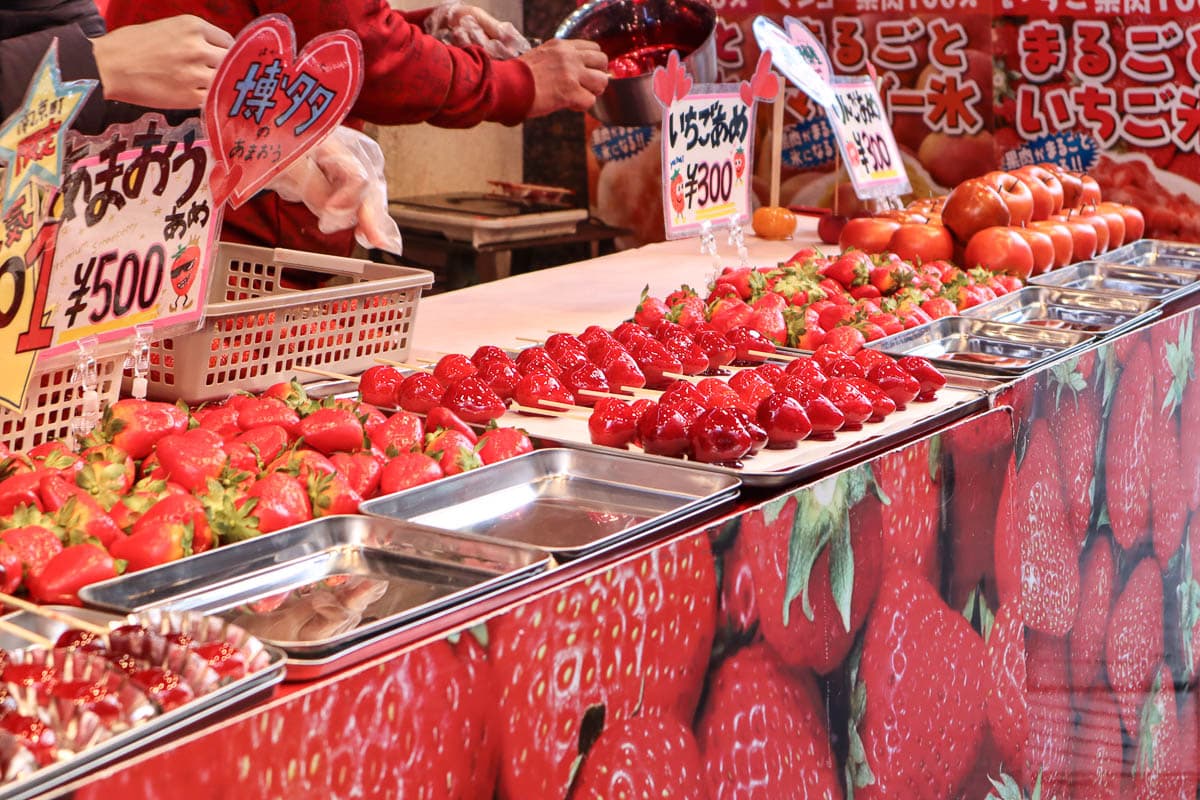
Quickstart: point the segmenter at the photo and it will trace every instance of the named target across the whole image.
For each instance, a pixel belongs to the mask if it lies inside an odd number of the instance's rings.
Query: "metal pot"
[[[675,45],[695,83],[713,83],[717,81],[716,12],[703,0],[594,0],[576,11],[562,23],[555,34],[557,38],[587,39],[599,44],[610,60],[638,49],[662,45]],[[660,123],[662,118],[661,106],[654,95],[651,70],[633,77],[611,77],[606,89],[598,98],[590,113],[607,125],[634,126]]]

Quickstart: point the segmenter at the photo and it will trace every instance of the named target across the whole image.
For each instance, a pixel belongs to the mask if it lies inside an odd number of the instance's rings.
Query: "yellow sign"
[[[0,231],[0,357],[4,366],[0,369],[0,406],[19,413],[24,410],[25,399],[39,347],[43,324],[50,310],[45,308],[51,253],[46,253],[46,239],[54,235],[53,226],[42,225],[44,220],[42,191],[33,184],[27,183],[11,207],[3,216]]]

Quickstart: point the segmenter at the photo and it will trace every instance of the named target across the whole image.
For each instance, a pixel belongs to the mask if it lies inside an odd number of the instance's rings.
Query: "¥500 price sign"
[[[911,186],[877,89],[869,76],[836,80],[834,84],[834,100],[827,110],[857,195],[861,198],[874,198],[904,194],[911,192]]]
[[[668,238],[679,238],[698,234],[702,222],[735,218],[744,222],[751,213],[749,166],[751,162],[752,133],[754,129],[754,106],[746,104],[736,90],[730,92],[712,91],[686,95],[671,102],[664,116],[663,149],[666,233]]]

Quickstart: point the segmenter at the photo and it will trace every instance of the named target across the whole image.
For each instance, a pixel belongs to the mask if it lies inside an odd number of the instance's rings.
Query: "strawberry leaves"
[[[1183,402],[1183,395],[1189,381],[1195,378],[1195,367],[1192,345],[1194,316],[1189,316],[1180,334],[1179,341],[1166,343],[1166,360],[1172,377],[1172,381],[1166,391],[1160,411],[1171,415]]]

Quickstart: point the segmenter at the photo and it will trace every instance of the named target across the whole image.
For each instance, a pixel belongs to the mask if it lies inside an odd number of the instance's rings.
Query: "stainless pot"
[[[562,23],[555,34],[557,38],[587,39],[598,43],[610,60],[640,48],[651,48],[657,45],[676,45],[691,76],[696,83],[713,83],[717,81],[716,12],[703,0],[594,0],[576,11]],[[598,98],[590,113],[607,125],[634,126],[660,123],[662,116],[661,107],[653,92],[652,69],[633,77],[611,77],[606,89]]]

